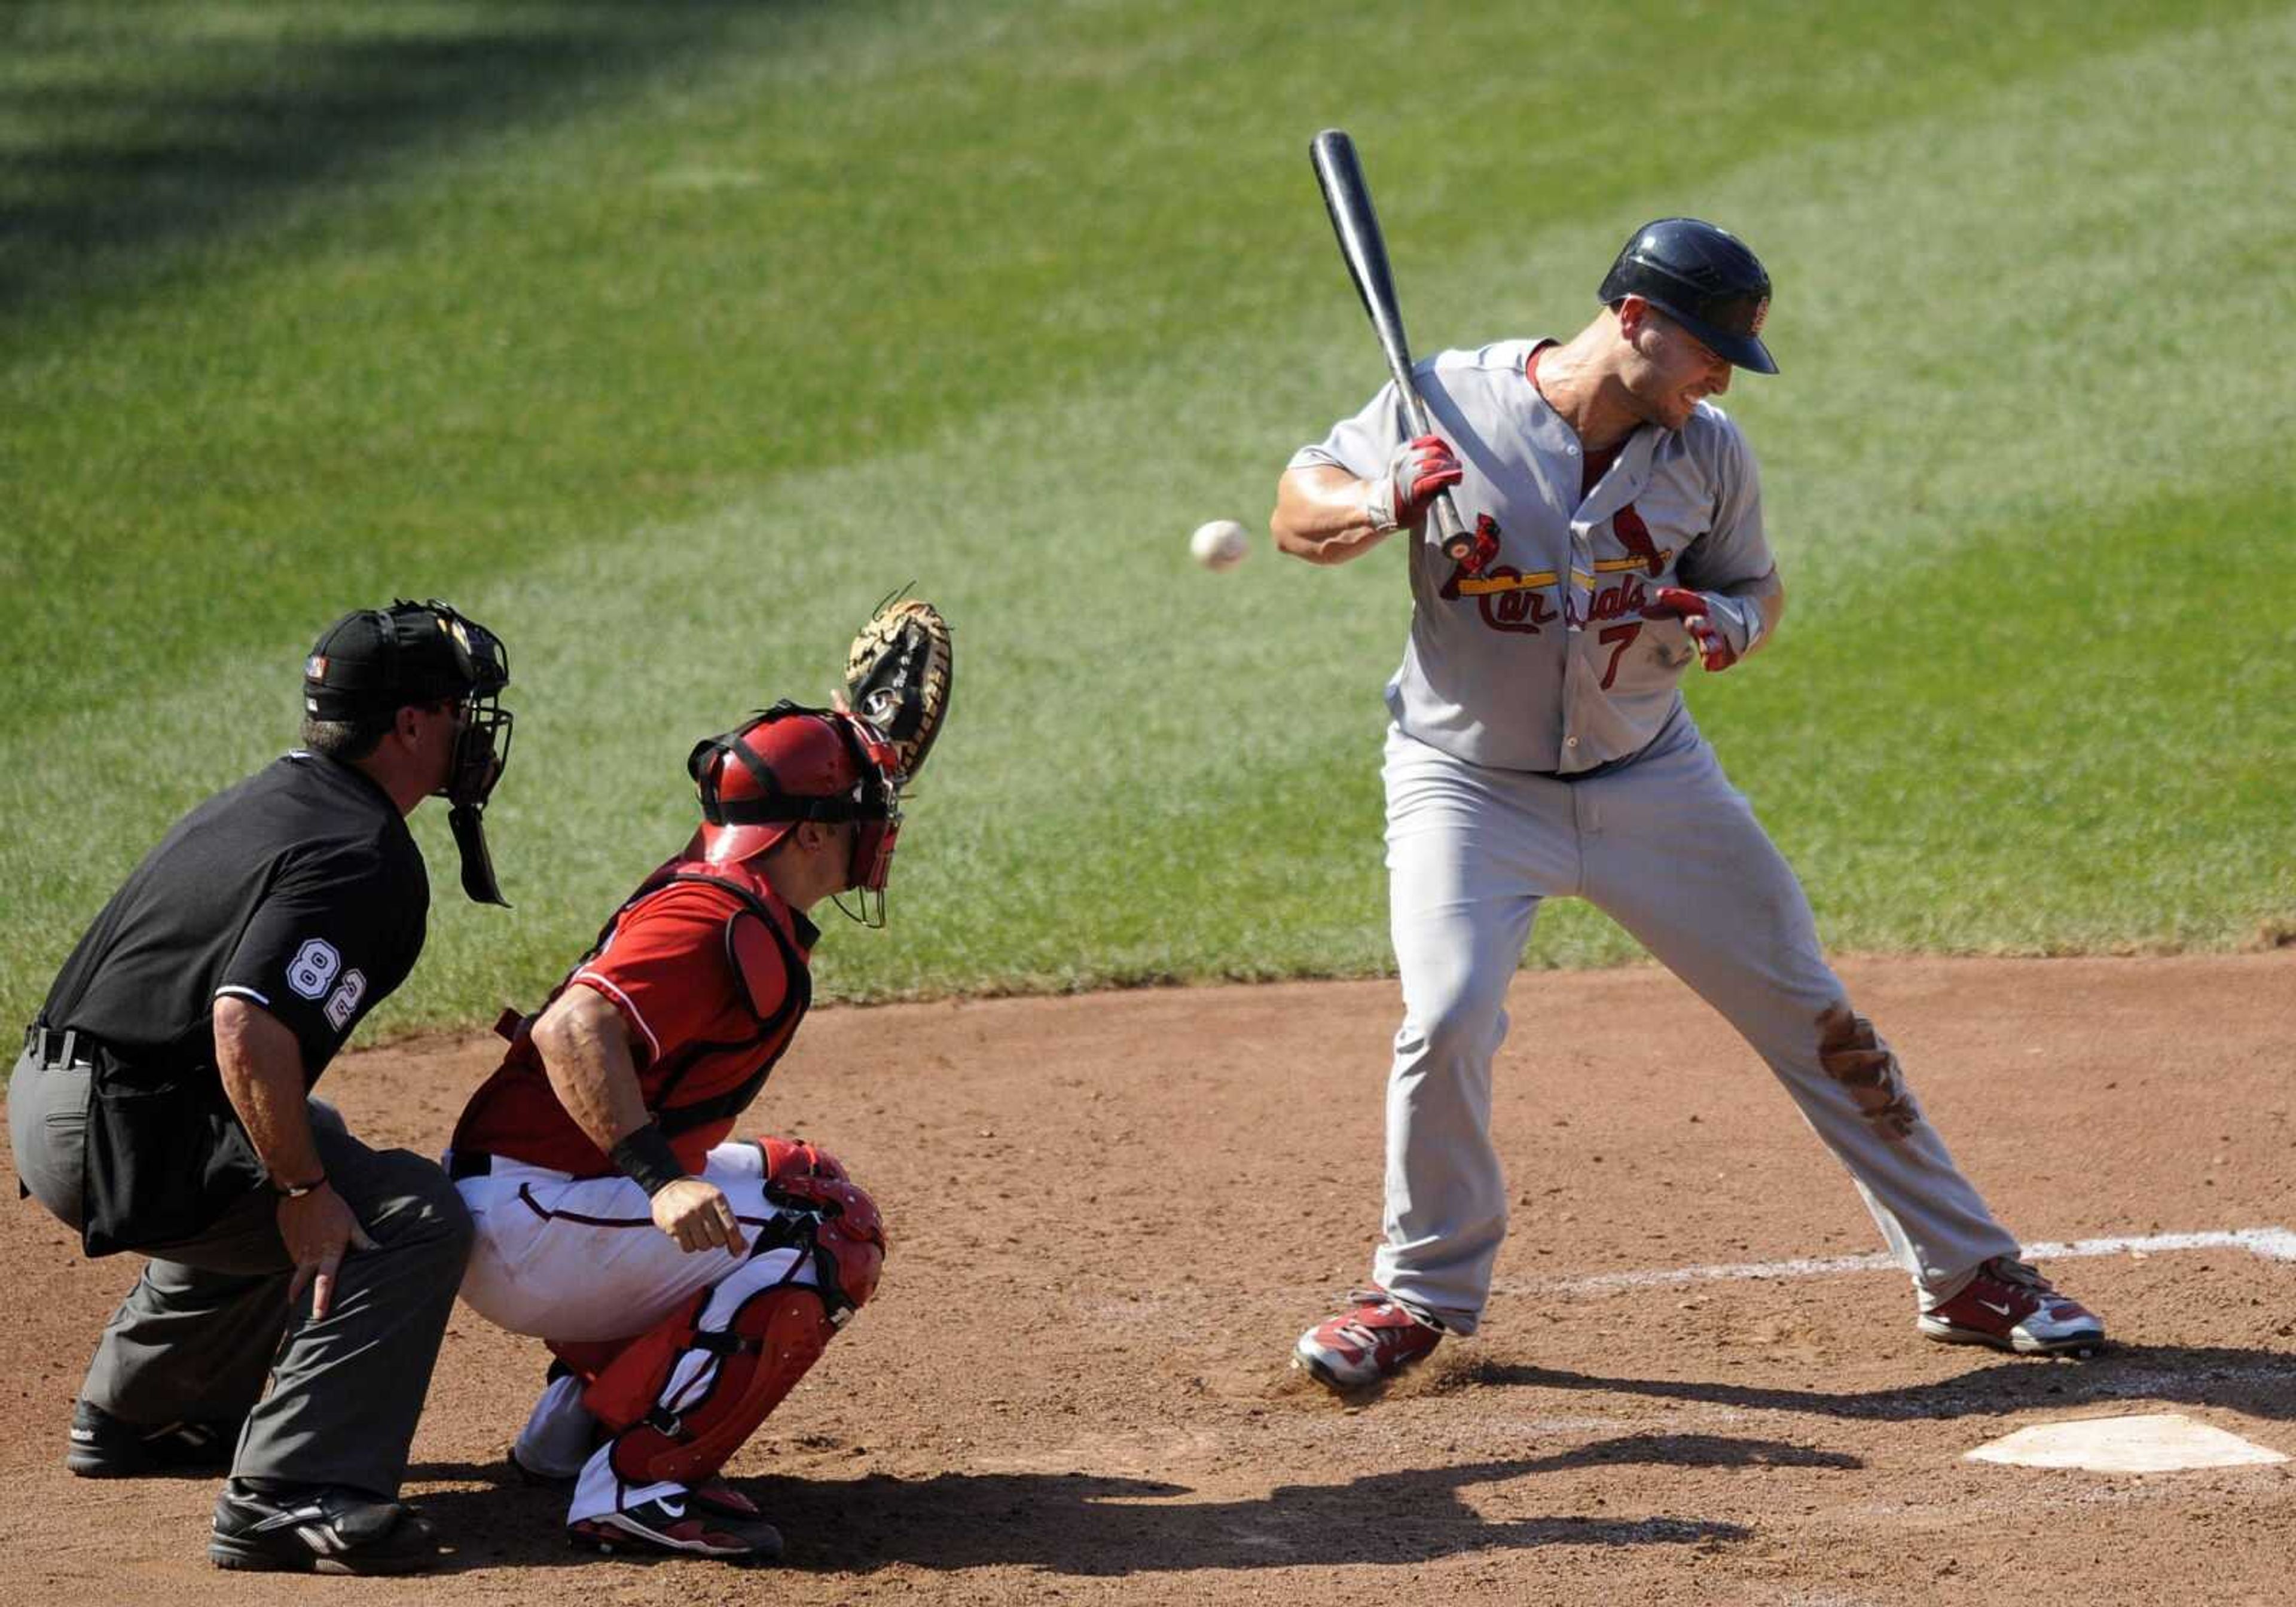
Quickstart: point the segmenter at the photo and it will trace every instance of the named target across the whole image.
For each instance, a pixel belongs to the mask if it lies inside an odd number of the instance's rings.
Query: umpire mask
[[[496,877],[483,829],[482,808],[506,767],[513,728],[512,715],[499,706],[498,693],[509,680],[506,647],[496,635],[436,601],[425,605],[435,611],[442,629],[457,648],[471,675],[470,688],[461,701],[459,728],[447,778],[439,791],[450,803],[449,819],[461,862],[461,877],[465,894],[474,901],[508,907]]]
[[[389,608],[347,615],[321,637],[305,666],[306,714],[323,720],[359,718],[406,707],[451,701],[456,706],[457,729],[446,777],[434,794],[447,799],[464,893],[474,901],[507,906],[496,878],[483,830],[483,808],[507,764],[513,717],[498,704],[498,694],[509,679],[506,649],[497,635],[437,599],[418,603],[401,599]]]

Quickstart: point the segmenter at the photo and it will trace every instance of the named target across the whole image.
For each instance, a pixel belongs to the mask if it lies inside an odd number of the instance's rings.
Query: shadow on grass
[[[1704,1435],[1639,1435],[1596,1442],[1548,1456],[1367,1473],[1341,1483],[1279,1486],[1260,1498],[1195,1502],[1188,1487],[1161,1480],[1050,1472],[947,1472],[913,1480],[871,1473],[853,1480],[747,1479],[738,1481],[786,1537],[785,1567],[846,1574],[899,1564],[939,1570],[1015,1566],[1077,1576],[1346,1565],[1414,1565],[1456,1554],[1562,1546],[1708,1546],[1742,1540],[1754,1532],[1744,1525],[1671,1514],[1486,1518],[1461,1496],[1463,1488],[1595,1465],[1857,1470],[1857,1457],[1780,1442]],[[457,1550],[451,1565],[460,1570],[589,1562],[563,1541],[563,1497],[505,1481],[492,1487],[412,1496]],[[431,1464],[413,1469],[412,1480],[502,1480],[502,1469]]]
[[[10,115],[0,129],[0,316],[14,316],[43,298],[126,291],[168,268],[173,249],[274,216],[310,191],[377,171],[405,152],[578,105],[606,86],[705,54],[742,15],[818,4],[815,0],[661,0],[626,7],[551,0],[504,12],[479,4],[426,15],[427,30],[413,29],[386,3],[345,5],[299,21],[283,7],[271,28],[249,29],[243,8],[215,4],[110,8],[37,0],[0,9],[0,97]]]
[[[2256,1349],[2114,1344],[2091,1361],[2007,1359],[1932,1383],[1865,1391],[1840,1392],[1703,1381],[1611,1377],[1525,1365],[1484,1363],[1461,1366],[1448,1383],[1595,1391],[1861,1420],[1939,1420],[2022,1410],[2087,1406],[2122,1401],[2161,1401],[2230,1409],[2272,1420],[2296,1420],[2296,1352]]]

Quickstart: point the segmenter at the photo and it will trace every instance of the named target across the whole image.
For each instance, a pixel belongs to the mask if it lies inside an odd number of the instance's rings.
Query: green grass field
[[[2284,4],[1449,5],[1407,27],[1391,8],[1188,4],[197,4],[158,7],[21,4],[0,15],[0,1021],[28,1017],[86,920],[170,818],[291,742],[299,659],[327,619],[402,594],[447,596],[511,642],[517,757],[489,818],[512,914],[461,901],[442,814],[416,816],[439,888],[429,954],[372,1032],[475,1019],[537,996],[692,819],[685,748],[775,696],[826,697],[847,635],[883,590],[913,578],[960,633],[955,710],[905,832],[889,932],[830,931],[819,979],[835,997],[1376,972],[1388,963],[1374,757],[1408,606],[1396,550],[1328,573],[1260,553],[1228,577],[1189,565],[1185,533],[1219,515],[1260,529],[1283,459],[1374,389],[1382,368],[1332,244],[1304,152],[1316,127],[1350,127],[1377,194],[1418,348],[1578,326],[1618,242],[1648,217],[1689,210],[1745,234],[1774,273],[1779,378],[1734,386],[1727,404],[1757,446],[1793,609],[1769,652],[1692,693],[1701,719],[1806,881],[1829,941],[1844,949],[2050,953],[2249,946],[2296,924],[2296,588],[2287,578],[2296,361],[2296,202],[2284,176],[2296,11]],[[1532,963],[1601,963],[1633,952],[1606,920],[1570,905],[1543,919]]]

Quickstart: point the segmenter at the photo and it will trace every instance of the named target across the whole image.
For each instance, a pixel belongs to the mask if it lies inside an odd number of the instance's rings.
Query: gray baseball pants
[[[1492,1062],[1509,1028],[1505,1001],[1542,898],[1580,896],[1599,906],[1726,1019],[1767,1063],[1817,1135],[1850,1173],[1894,1258],[1920,1286],[1949,1290],[1980,1262],[2019,1249],[1962,1174],[1905,1087],[1893,1054],[1849,1013],[1846,991],[1822,956],[1811,909],[1797,880],[1685,714],[1629,766],[1578,783],[1470,765],[1390,728],[1384,764],[1391,929],[1405,1004],[1388,1084],[1384,1234],[1374,1259],[1375,1281],[1461,1334],[1475,1331],[1507,1224],[1507,1189],[1490,1132]]]
[[[328,1316],[309,1321],[308,1293],[291,1309],[286,1294],[294,1269],[276,1227],[276,1196],[258,1188],[196,1237],[159,1247],[105,1328],[82,1389],[83,1398],[127,1423],[142,1425],[247,1416],[232,1475],[276,1486],[341,1485],[394,1500],[406,1474],[408,1452],[472,1242],[471,1218],[452,1183],[436,1163],[405,1150],[374,1151],[350,1135],[332,1106],[314,1099],[308,1106],[316,1144],[331,1184],[379,1247],[345,1257]],[[9,1091],[11,1136],[20,1177],[35,1198],[67,1226],[79,1227],[88,1075],[86,1067],[42,1068],[20,1057]]]

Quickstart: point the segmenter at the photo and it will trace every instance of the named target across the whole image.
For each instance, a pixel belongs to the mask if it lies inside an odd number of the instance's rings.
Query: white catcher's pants
[[[456,1185],[476,1224],[476,1235],[460,1298],[481,1316],[511,1332],[565,1342],[627,1338],[649,1330],[697,1292],[771,1255],[739,1259],[721,1248],[688,1253],[652,1224],[649,1197],[637,1184],[621,1175],[573,1181],[563,1173],[496,1158],[488,1176],[462,1179]],[[782,1211],[766,1200],[762,1154],[753,1144],[728,1143],[709,1152],[701,1176],[726,1193],[749,1240]]]
[[[1802,889],[1685,711],[1644,756],[1617,773],[1573,783],[1468,764],[1390,728],[1385,758],[1391,931],[1405,1001],[1388,1086],[1384,1233],[1373,1268],[1380,1285],[1464,1334],[1478,1325],[1507,1222],[1507,1190],[1489,1132],[1492,1061],[1510,1025],[1504,1004],[1543,898],[1582,896],[1602,908],[1734,1026],[1769,1065],[1811,1127],[1851,1174],[1896,1260],[1923,1286],[1950,1287],[1983,1259],[2017,1250],[1924,1119],[1905,1132],[1869,1119],[1856,1095],[1820,1063],[1818,1018],[1848,997],[1823,955]],[[1565,1013],[1552,1029],[1582,1030]],[[1567,978],[1542,990],[1567,994]]]
[[[486,1177],[462,1179],[457,1185],[477,1227],[460,1298],[481,1316],[511,1332],[564,1341],[611,1340],[644,1333],[704,1288],[714,1291],[701,1316],[701,1328],[719,1331],[752,1292],[786,1281],[811,1286],[815,1271],[791,1248],[737,1257],[722,1249],[687,1253],[652,1224],[649,1198],[637,1184],[619,1176],[582,1180],[496,1158]],[[625,1488],[613,1476],[603,1447],[592,1449],[593,1417],[580,1403],[580,1384],[563,1378],[545,1387],[517,1442],[521,1462],[545,1474],[580,1472],[567,1518],[571,1522],[682,1491],[675,1483]],[[726,1193],[750,1242],[780,1210],[765,1199],[763,1158],[754,1144],[734,1142],[710,1150],[701,1176]],[[665,1388],[665,1398],[678,1399],[705,1390],[718,1363],[707,1351],[689,1350],[679,1359]]]

